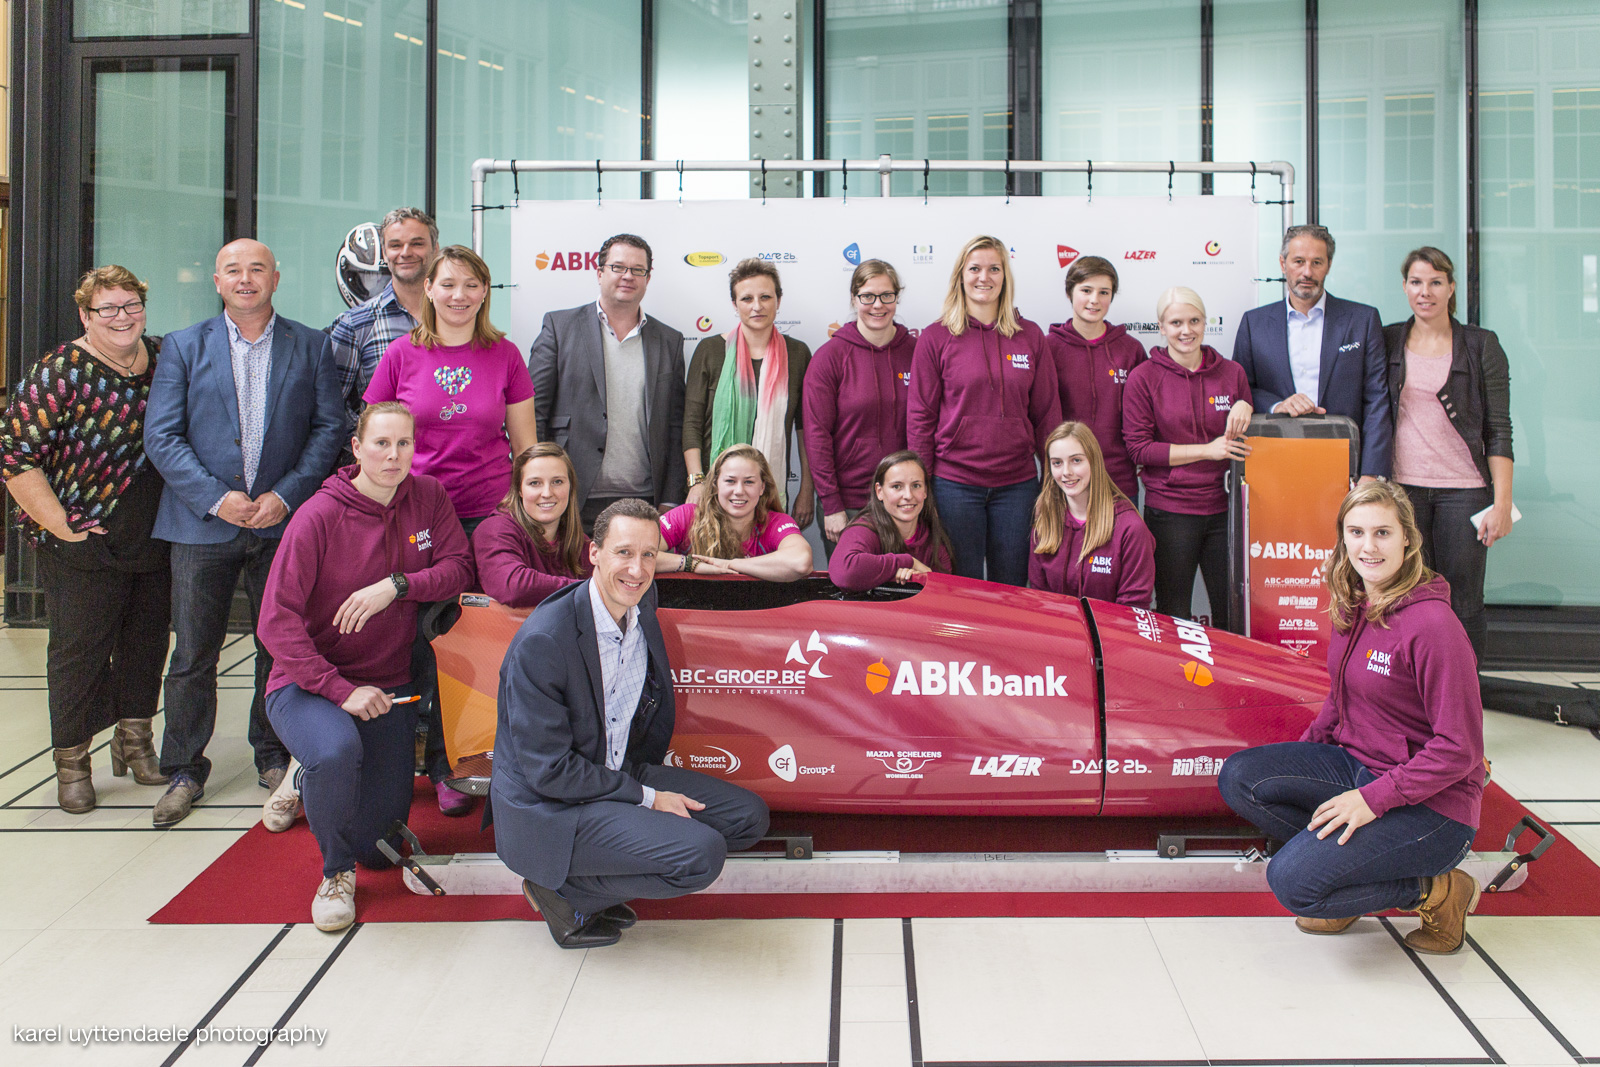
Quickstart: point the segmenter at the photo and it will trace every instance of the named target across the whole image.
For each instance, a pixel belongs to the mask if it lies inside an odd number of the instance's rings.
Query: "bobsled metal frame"
[[[1167,174],[1170,180],[1176,174],[1239,174],[1276,176],[1280,184],[1280,199],[1257,202],[1281,207],[1283,230],[1293,224],[1295,170],[1289,162],[1109,161],[964,160],[896,159],[886,153],[873,160],[672,160],[544,160],[479,158],[471,164],[472,249],[482,256],[485,180],[491,173],[593,173],[599,180],[604,173],[679,173],[732,172],[780,174],[798,172],[829,173],[877,173],[880,197],[892,197],[891,178],[894,173],[989,173],[1022,174],[1085,173],[1091,177],[1096,173],[1128,173]]]

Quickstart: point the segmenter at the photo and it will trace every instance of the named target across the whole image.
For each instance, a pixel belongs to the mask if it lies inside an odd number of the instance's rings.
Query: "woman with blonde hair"
[[[1029,562],[1029,586],[1069,596],[1090,598],[1148,608],[1153,594],[1154,540],[1135,508],[1111,478],[1093,430],[1084,422],[1068,421],[1058,426],[1046,441],[1047,478],[1035,503]]]
[[[941,318],[923,330],[915,348],[907,413],[907,445],[926,465],[940,510],[954,544],[957,574],[1020,586],[1027,581],[1027,532],[1038,485],[1036,462],[1051,429],[1061,420],[1054,359],[1041,328],[1017,314],[1008,247],[996,237],[979,235],[963,246],[952,271]]]
[[[813,552],[794,519],[784,513],[777,484],[761,450],[751,445],[735,445],[723,451],[714,461],[708,481],[711,487],[701,503],[689,502],[661,515],[662,549],[657,558],[657,572],[686,571],[708,574],[740,574],[772,581],[795,581],[812,572]]]
[[[1130,371],[1123,398],[1123,431],[1129,457],[1140,466],[1145,492],[1144,518],[1155,540],[1155,593],[1158,612],[1178,617],[1191,618],[1195,571],[1200,570],[1210,602],[1213,626],[1229,629],[1227,499],[1225,480],[1230,460],[1244,458],[1251,450],[1243,438],[1253,413],[1251,392],[1243,368],[1204,343],[1207,316],[1200,296],[1191,289],[1176,286],[1163,292],[1156,303],[1157,320],[1167,346],[1151,348],[1150,357]]]
[[[855,318],[842,326],[815,352],[804,381],[803,436],[823,519],[823,538],[837,543],[846,525],[870,503],[870,481],[880,458],[905,448],[907,398],[915,341],[907,328],[894,320],[902,283],[892,264],[872,258],[857,266],[851,277],[850,294]]]
[[[511,474],[511,458],[537,443],[533,384],[521,352],[489,319],[491,277],[486,263],[468,247],[453,245],[442,248],[427,270],[420,318],[415,330],[390,342],[365,392],[365,402],[401,401],[415,414],[415,472],[435,478],[443,485],[468,537],[497,508]],[[419,630],[415,648],[414,675],[423,680],[421,717],[428,734],[425,764],[444,814],[461,817],[471,811],[472,799],[444,784],[449,767],[439,718],[432,648]]]
[[[1475,656],[1465,630],[1451,609],[1449,584],[1426,566],[1413,507],[1403,487],[1375,481],[1350,491],[1338,512],[1336,549],[1326,568],[1333,633],[1328,652],[1330,695],[1299,741],[1247,749],[1226,759],[1218,786],[1228,805],[1272,838],[1286,841],[1267,868],[1268,884],[1305,933],[1338,934],[1369,912],[1415,909],[1423,922],[1404,941],[1419,953],[1455,953],[1464,941],[1466,916],[1477,904],[1480,888],[1474,877],[1456,868],[1469,852],[1479,820],[1484,776],[1483,718]]]
[[[574,491],[576,475],[567,452],[553,442],[542,442],[518,454],[513,462],[511,487],[495,512],[481,523],[471,536],[480,588],[499,602],[515,608],[532,608],[557,590],[586,578],[592,570],[588,554],[589,540],[584,534]]]

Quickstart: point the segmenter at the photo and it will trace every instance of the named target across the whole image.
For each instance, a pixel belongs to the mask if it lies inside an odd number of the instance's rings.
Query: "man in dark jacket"
[[[643,498],[658,506],[685,501],[687,476],[681,446],[685,396],[685,372],[682,333],[644,315],[641,307],[653,266],[651,249],[642,237],[621,233],[605,240],[598,255],[598,301],[547,314],[530,352],[529,369],[534,385],[538,440],[555,442],[569,452],[576,476],[574,492],[586,531],[602,509],[618,498]]]
[[[634,898],[671,898],[704,889],[720,875],[727,852],[749,848],[767,832],[768,809],[760,797],[734,784],[686,769],[663,766],[675,719],[671,671],[651,592],[660,535],[656,509],[640,500],[624,499],[606,508],[594,522],[593,576],[546,599],[520,628],[503,661],[499,688],[496,748],[490,800],[499,856],[524,879],[524,894],[545,919],[555,942],[565,949],[612,945],[637,918],[625,901]]]
[[[1324,286],[1336,247],[1331,233],[1320,225],[1300,225],[1287,229],[1279,258],[1288,290],[1287,298],[1252,310],[1242,316],[1232,358],[1244,368],[1259,413],[1344,415],[1356,423],[1361,433],[1361,476],[1363,481],[1391,474],[1392,426],[1387,398],[1387,365],[1380,315],[1375,307],[1333,297]]]

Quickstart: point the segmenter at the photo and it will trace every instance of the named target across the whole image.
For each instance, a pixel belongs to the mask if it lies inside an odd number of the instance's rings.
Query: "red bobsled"
[[[676,731],[668,758],[673,764],[728,778],[759,793],[774,810],[914,814],[1199,816],[1226,812],[1215,783],[1225,758],[1246,747],[1298,738],[1328,692],[1325,668],[1284,649],[1141,609],[935,574],[921,584],[845,594],[820,574],[791,584],[668,576],[658,581],[659,615],[676,683]],[[492,756],[499,669],[505,650],[526,614],[468,593],[455,626],[436,640],[445,735],[456,788],[485,793]]]

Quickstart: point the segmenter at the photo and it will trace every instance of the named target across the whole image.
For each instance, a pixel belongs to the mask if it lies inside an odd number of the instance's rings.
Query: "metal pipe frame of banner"
[[[886,153],[875,160],[803,160],[775,162],[763,160],[704,161],[700,160],[578,160],[476,159],[471,166],[472,249],[482,255],[485,177],[494,172],[533,173],[592,172],[598,177],[604,173],[771,172],[877,173],[882,198],[891,196],[891,176],[895,173],[1089,173],[1146,173],[1173,174],[1224,174],[1275,175],[1280,183],[1281,199],[1262,203],[1280,205],[1284,231],[1293,225],[1295,167],[1287,162],[1195,162],[1175,161],[1141,162],[958,160],[894,159]]]

